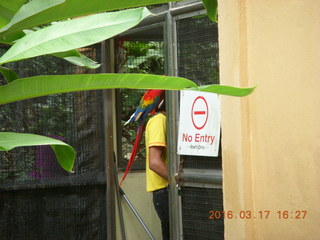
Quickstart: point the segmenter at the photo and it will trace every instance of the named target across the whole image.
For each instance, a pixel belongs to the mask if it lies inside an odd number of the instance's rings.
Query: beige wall
[[[141,172],[130,172],[123,183],[122,187],[126,195],[149,229],[155,238],[156,239],[161,239],[161,224],[153,205],[152,194],[146,192],[146,188],[145,171]],[[122,200],[122,206],[126,237],[127,240],[146,240],[150,239],[145,231],[139,222],[126,203]],[[117,223],[116,227],[117,233],[117,239],[122,239],[120,229],[118,213],[118,209],[116,209],[117,213]],[[119,183],[122,177],[122,174],[119,174]]]
[[[255,92],[250,97],[242,98],[222,97],[222,140],[224,205],[225,211],[252,210],[258,218],[245,220],[239,219],[225,219],[225,236],[227,240],[234,239],[288,239],[292,240],[299,239],[320,239],[320,119],[320,48],[319,44],[320,34],[320,0],[219,0],[219,27],[221,84],[225,84],[243,87],[257,85]],[[306,219],[279,219],[277,210],[293,212],[300,210],[307,210]],[[259,219],[258,211],[270,210],[269,219]]]

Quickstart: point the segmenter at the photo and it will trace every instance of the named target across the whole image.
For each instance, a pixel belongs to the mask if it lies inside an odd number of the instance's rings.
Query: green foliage
[[[83,75],[79,74],[80,75],[47,75],[18,79],[6,85],[0,86],[0,104],[3,104],[36,97],[59,93],[101,89],[127,88],[132,89],[153,89],[176,90],[181,90],[189,88],[195,90],[199,87],[193,82],[185,78],[142,74],[87,74]],[[217,85],[216,92],[224,88],[224,86]]]
[[[151,14],[146,8],[136,8],[122,11],[92,15],[67,21],[60,22],[40,29],[38,31],[34,31],[17,40],[13,46],[0,58],[0,64],[47,54],[63,52],[90,45],[104,40],[114,36],[138,24],[141,20]]]
[[[0,29],[0,33],[7,36],[13,33],[22,31],[22,30],[48,23],[75,17],[88,15],[103,12],[138,7],[170,2],[170,0],[110,0],[106,2],[106,0],[57,0],[33,0],[26,4],[25,4],[23,8],[14,8],[15,15],[20,17],[18,22],[13,18],[7,18],[11,20],[7,25]],[[0,0],[0,6],[7,4],[8,0]],[[23,0],[11,0],[14,2]]]
[[[56,154],[58,161],[63,168],[68,171],[72,171],[73,166],[75,157],[75,152],[73,148],[66,144],[61,141],[46,137],[32,134],[13,133],[9,132],[0,132],[0,151],[8,151],[16,147],[28,146],[45,145],[50,145]],[[66,161],[67,158],[70,161]]]
[[[27,0],[9,0],[11,1],[6,0],[2,0],[1,2],[0,0],[0,28],[4,26],[13,18],[15,14],[21,7],[26,1]]]
[[[99,67],[100,65],[91,59],[78,52],[77,50],[69,50],[71,51],[54,53],[51,55],[62,58],[73,64],[91,69],[95,69]]]
[[[170,2],[170,0],[112,0],[108,1],[102,0],[34,0],[30,1],[22,0],[0,0],[0,42],[8,44],[13,46],[0,58],[0,64],[47,54],[54,54],[78,65],[95,68],[96,64],[74,51],[79,48],[104,40],[122,32],[138,24],[141,20],[149,15],[148,9],[141,8],[108,13],[101,13],[102,12],[156,4]],[[121,88],[132,88],[137,89],[156,88],[170,90],[179,90],[189,88],[196,90],[207,91],[236,96],[244,96],[251,91],[223,86],[208,86],[199,88],[196,84],[189,80],[182,78],[150,75],[144,74],[134,74],[64,75],[40,76],[25,78],[18,78],[13,71],[1,67],[1,71],[9,83],[0,87],[0,104],[57,93],[96,89]],[[75,156],[75,150],[61,141],[35,135],[30,135],[0,132],[0,150],[7,151],[15,147],[51,144],[61,166],[66,170],[71,171]],[[157,74],[162,71],[163,61],[162,56],[153,55],[138,64],[133,70],[138,68],[140,72]],[[138,56],[155,49],[150,45],[146,44],[142,51],[132,47],[130,51],[131,56]],[[212,5],[209,0],[203,0],[211,17],[215,15],[216,5]],[[51,22],[93,14],[98,13],[94,15],[61,22],[51,25]]]
[[[158,75],[164,73],[164,58],[159,56],[154,55],[154,56],[147,57],[144,61],[140,63],[136,66],[128,66],[127,72],[130,73],[150,73]]]
[[[136,41],[125,41],[121,47],[125,50],[123,53],[127,62],[124,63],[124,72],[129,73],[139,73],[160,75],[164,74],[163,42],[156,42],[152,41],[148,42]],[[124,125],[139,104],[141,98],[145,91],[143,90],[122,89],[120,92],[121,96],[121,125],[123,126],[121,130],[122,140],[122,158],[120,161],[120,167],[125,168],[130,157],[132,146],[136,136],[136,131],[138,127],[138,123],[133,123],[126,125]],[[145,151],[139,151],[135,161],[134,167],[141,169],[145,168]],[[140,146],[141,150],[145,146],[143,137]]]
[[[155,74],[157,75],[164,74],[164,67],[163,46],[163,42],[150,42],[132,41],[124,42],[123,47],[125,49],[125,53],[126,61],[124,65],[126,73],[138,73]]]
[[[210,19],[214,22],[218,22],[217,19],[218,0],[203,0],[203,3],[207,11],[207,13]]]
[[[13,81],[18,78],[18,75],[13,71],[8,68],[4,67],[3,68],[0,64],[0,71],[3,75],[5,78],[7,82],[8,83],[12,81]]]
[[[204,92],[217,93],[223,95],[233,96],[238,97],[243,97],[249,95],[254,91],[255,87],[245,88],[239,88],[230,86],[220,85],[216,85],[212,84],[214,85],[208,85],[198,86],[194,88],[192,87],[188,89],[191,90],[200,91]]]
[[[75,48],[86,46],[106,39],[124,31],[138,23],[149,14],[148,10],[144,8],[123,11],[111,13],[107,13],[84,17],[77,19],[58,23],[51,25],[50,22],[48,12],[57,6],[67,2],[70,4],[71,1],[55,0],[43,1],[33,0],[22,6],[17,7],[11,6],[14,11],[7,25],[0,29],[0,42],[13,45],[5,54],[1,56],[1,64],[8,62],[51,53],[58,57],[60,57],[80,66],[84,66],[90,68],[98,68],[98,64],[76,51]],[[66,169],[69,164],[73,165],[75,154],[71,155],[67,155],[58,148],[52,146],[56,153],[59,163]],[[11,82],[19,77],[14,71],[1,66],[0,71],[5,77],[7,82]],[[70,8],[71,12],[79,9],[79,1],[73,2],[74,6]],[[70,11],[66,8],[54,13],[55,17],[59,17],[58,13],[65,14]],[[26,34],[22,31],[27,24],[33,31],[29,31]],[[0,10],[3,5],[10,5],[0,0]],[[33,88],[35,82],[29,82],[29,87]],[[21,135],[13,135],[15,137],[20,139]],[[90,6],[95,6],[91,1]],[[30,144],[26,140],[25,145]],[[38,138],[33,135],[29,137]],[[63,158],[65,162],[61,162]],[[2,150],[6,149],[3,146]],[[16,146],[23,146],[21,144]],[[75,151],[70,147],[74,153]]]
[[[201,15],[200,16],[192,17],[192,19],[184,19],[177,22],[177,27],[179,47],[179,55],[178,59],[179,63],[179,74],[184,77],[191,79],[200,85],[209,84],[219,84],[219,59],[218,36],[216,35],[217,25],[211,22],[207,15]],[[196,34],[195,31],[196,31],[202,34]]]
[[[125,41],[122,47],[126,50],[126,54],[129,56],[136,57],[134,58],[140,57],[147,56],[148,53],[150,49],[154,49],[157,47],[155,43],[151,42],[132,41]]]

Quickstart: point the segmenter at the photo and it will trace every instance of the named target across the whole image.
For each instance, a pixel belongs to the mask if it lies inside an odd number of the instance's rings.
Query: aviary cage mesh
[[[59,166],[50,147],[46,146],[17,148],[7,152],[0,152],[0,225],[1,239],[90,239],[106,239],[106,187],[104,158],[103,101],[101,90],[84,92],[68,93],[21,101],[0,106],[0,131],[5,131],[33,133],[49,136],[64,141],[74,147],[77,152],[74,169],[74,173],[68,173]],[[28,77],[38,75],[84,73],[92,73],[99,72],[99,70],[85,70],[53,56],[45,56],[8,64],[12,69],[17,70],[19,77]],[[82,53],[101,63],[100,44],[82,49]]]
[[[211,22],[206,15],[189,17],[198,13],[193,13],[175,17],[177,38],[177,54],[178,76],[185,77],[194,81],[200,85],[219,83],[219,73],[218,36],[217,25]],[[213,239],[223,239],[224,235],[224,226],[223,219],[215,220],[210,218],[210,211],[223,211],[222,189],[219,185],[217,188],[209,188],[197,186],[182,186],[181,191],[182,224],[183,230],[183,238],[196,240]],[[124,90],[118,94],[118,107],[121,111],[118,116],[122,120],[118,124],[119,135],[123,138],[118,144],[119,155],[119,168],[124,170],[131,152],[131,147],[135,136],[136,126],[131,128],[133,138],[129,141],[130,135],[128,130],[124,129],[123,124],[135,110],[141,96],[144,91],[139,92],[135,90]],[[209,157],[204,157],[182,156],[181,170],[188,169],[197,169],[215,171],[221,171],[221,155],[215,158]],[[142,72],[144,66],[134,67],[140,64],[133,64],[137,57],[129,57],[118,42],[117,55],[117,72]],[[139,35],[140,46],[136,43],[140,49],[138,52],[144,49],[146,43],[150,43],[150,33],[156,30],[148,27],[148,30]],[[136,161],[134,167],[136,169],[144,169],[145,166],[143,153]],[[126,37],[117,40],[131,42],[133,50],[136,39],[130,39],[131,32]],[[155,74],[163,74],[162,71]],[[164,30],[163,34],[168,34]],[[146,73],[155,73],[146,71]]]
[[[177,28],[178,72],[179,76],[188,78],[194,81],[199,85],[212,84],[212,83],[219,84],[218,35],[217,25],[210,21],[208,17],[204,15],[197,16],[178,19],[176,23]],[[202,187],[188,187],[182,186],[181,191],[183,233],[184,239],[195,239],[199,240],[220,239],[224,239],[224,229],[223,218],[216,220],[209,219],[209,211],[223,211],[222,188],[215,189]],[[221,170],[221,154],[217,157],[207,157],[181,156],[181,170],[188,169]]]
[[[34,133],[51,136],[64,141],[73,146],[78,151],[73,174],[67,173],[59,167],[49,147],[18,148],[7,153],[0,152],[0,225],[1,239],[106,239],[106,224],[109,219],[106,218],[106,184],[104,155],[104,132],[103,99],[101,91],[89,91],[48,96],[0,106],[0,131],[13,131]],[[211,22],[205,15],[177,19],[178,75],[192,80],[201,85],[212,83],[219,83],[218,46],[217,25]],[[184,239],[223,239],[224,226],[223,219],[217,221],[209,219],[210,211],[222,211],[222,188],[212,188],[183,186],[181,190],[182,222]],[[147,39],[117,38],[116,72],[164,74],[164,48],[162,39],[150,39],[150,31]],[[122,125],[134,111],[144,91],[130,90],[117,90],[118,147],[119,169],[125,169],[135,134],[136,126],[125,129]],[[25,77],[43,74],[63,74],[99,72],[100,71],[84,70],[52,56],[48,56],[7,64],[17,71],[20,77]],[[221,156],[215,158],[182,156],[182,169],[221,170]],[[100,44],[83,49],[85,55],[101,63]],[[145,160],[142,150],[132,169],[145,169]],[[165,7],[163,4],[155,7]]]
[[[216,211],[222,213],[223,209],[221,205],[222,200],[222,193],[221,189],[198,188],[190,187],[183,187],[181,191],[182,199],[183,203],[182,206],[183,230],[184,240],[191,240],[224,239],[224,228],[223,217],[220,219],[211,219],[211,215],[210,211]]]
[[[130,38],[119,38],[117,41],[117,58],[116,71],[120,73],[140,73],[161,75],[164,74],[164,45],[162,41],[142,41],[130,40]],[[117,93],[118,129],[118,136],[119,140],[118,147],[118,154],[119,158],[118,165],[120,170],[124,170],[130,157],[138,126],[138,123],[131,123],[127,125],[124,125],[139,105],[140,100],[146,90],[128,89],[119,89]],[[143,136],[140,146],[140,150],[131,169],[135,170],[145,170],[145,153],[144,138]]]

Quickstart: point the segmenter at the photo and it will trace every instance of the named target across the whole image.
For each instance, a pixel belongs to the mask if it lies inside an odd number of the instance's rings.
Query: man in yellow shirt
[[[166,144],[166,117],[165,113],[164,108],[158,109],[158,112],[154,116],[150,118],[146,126],[145,136],[146,144],[146,171],[147,191],[153,193],[153,201],[155,209],[161,221],[162,233],[163,240],[169,240],[169,216],[168,193],[168,172],[167,161],[168,163]],[[163,108],[165,104],[162,104]]]

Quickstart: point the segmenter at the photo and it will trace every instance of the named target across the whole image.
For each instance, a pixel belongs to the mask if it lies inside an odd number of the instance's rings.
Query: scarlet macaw
[[[140,146],[141,138],[142,138],[145,126],[145,121],[149,113],[152,115],[156,114],[155,113],[157,108],[160,108],[163,103],[163,102],[165,95],[165,91],[163,90],[158,90],[150,89],[145,92],[145,93],[140,101],[140,103],[138,107],[127,122],[124,124],[126,125],[133,122],[137,121],[139,125],[138,128],[135,141],[134,144],[131,155],[129,160],[125,171],[119,186],[120,187],[129,172],[131,168]]]

